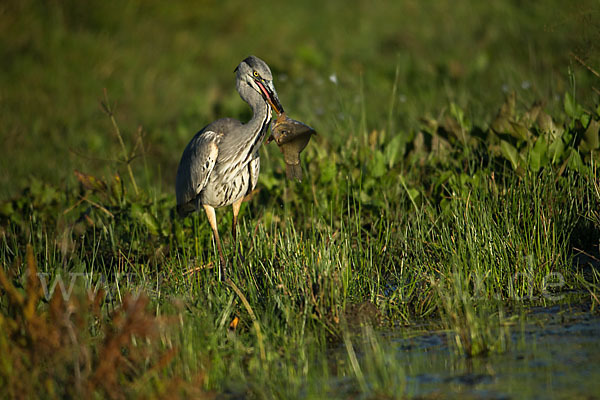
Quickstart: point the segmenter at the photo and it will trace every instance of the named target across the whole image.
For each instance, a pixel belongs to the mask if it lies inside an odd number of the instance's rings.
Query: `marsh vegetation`
[[[552,326],[578,325],[586,335],[582,366],[591,356],[599,302],[600,216],[600,101],[598,4],[584,1],[573,7],[563,2],[384,2],[373,8],[370,2],[317,2],[313,4],[179,3],[168,5],[158,1],[53,2],[7,1],[0,6],[0,114],[3,142],[0,215],[0,394],[7,398],[107,397],[112,398],[378,398],[535,395],[545,391],[584,396],[596,394],[590,385],[558,387],[552,373],[530,373],[531,380],[547,379],[536,394],[513,385],[502,390],[506,369],[531,367],[549,354],[524,348],[553,348],[530,327],[541,310],[553,309]],[[262,57],[272,67],[279,96],[291,117],[309,123],[318,133],[302,153],[303,181],[287,181],[284,160],[275,144],[263,145],[259,186],[241,210],[237,245],[223,229],[222,239],[237,290],[215,278],[218,256],[204,215],[177,218],[173,188],[176,165],[187,141],[206,123],[224,115],[246,120],[251,112],[235,92],[233,69],[248,53]],[[450,363],[455,374],[429,380],[426,370],[437,371]],[[221,228],[231,225],[231,212],[217,213]],[[512,355],[533,361],[523,365],[505,362]]]

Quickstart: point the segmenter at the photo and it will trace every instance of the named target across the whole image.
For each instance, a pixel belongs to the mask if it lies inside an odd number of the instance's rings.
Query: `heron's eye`
[[[257,71],[253,71],[253,73],[254,77],[258,78],[259,77],[259,73]]]

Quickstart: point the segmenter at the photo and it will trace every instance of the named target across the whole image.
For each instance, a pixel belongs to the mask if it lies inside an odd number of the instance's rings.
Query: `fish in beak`
[[[286,164],[286,175],[288,179],[293,179],[302,180],[302,169],[300,163],[300,154],[308,144],[312,135],[317,133],[314,129],[307,125],[299,121],[290,119],[283,111],[278,117],[272,128],[272,134],[267,140],[267,144],[274,139],[284,156],[284,160]]]

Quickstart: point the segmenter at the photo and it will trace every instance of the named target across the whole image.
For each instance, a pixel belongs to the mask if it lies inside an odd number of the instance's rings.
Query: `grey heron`
[[[251,106],[254,116],[245,124],[233,118],[224,118],[215,121],[206,126],[194,136],[184,150],[177,171],[176,182],[177,213],[182,217],[203,208],[211,226],[219,254],[222,272],[225,272],[226,265],[220,240],[215,212],[215,208],[233,205],[232,237],[236,244],[236,227],[238,215],[244,197],[254,189],[257,183],[260,165],[259,149],[266,135],[272,116],[271,107],[278,115],[284,112],[273,84],[272,74],[267,64],[256,56],[248,56],[235,69],[237,90],[241,98]]]

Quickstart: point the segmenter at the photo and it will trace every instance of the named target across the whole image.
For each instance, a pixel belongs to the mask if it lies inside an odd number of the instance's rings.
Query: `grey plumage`
[[[260,166],[259,149],[265,137],[271,118],[271,106],[278,114],[284,112],[273,85],[271,71],[265,62],[254,56],[249,56],[236,67],[236,87],[242,99],[250,105],[253,111],[253,118],[245,124],[231,118],[220,119],[209,124],[196,134],[185,148],[177,170],[176,183],[177,211],[183,217],[203,207],[206,212],[217,243],[221,264],[225,264],[217,228],[214,209],[233,204],[233,222],[232,231],[235,242],[237,217],[242,200],[256,186]]]

